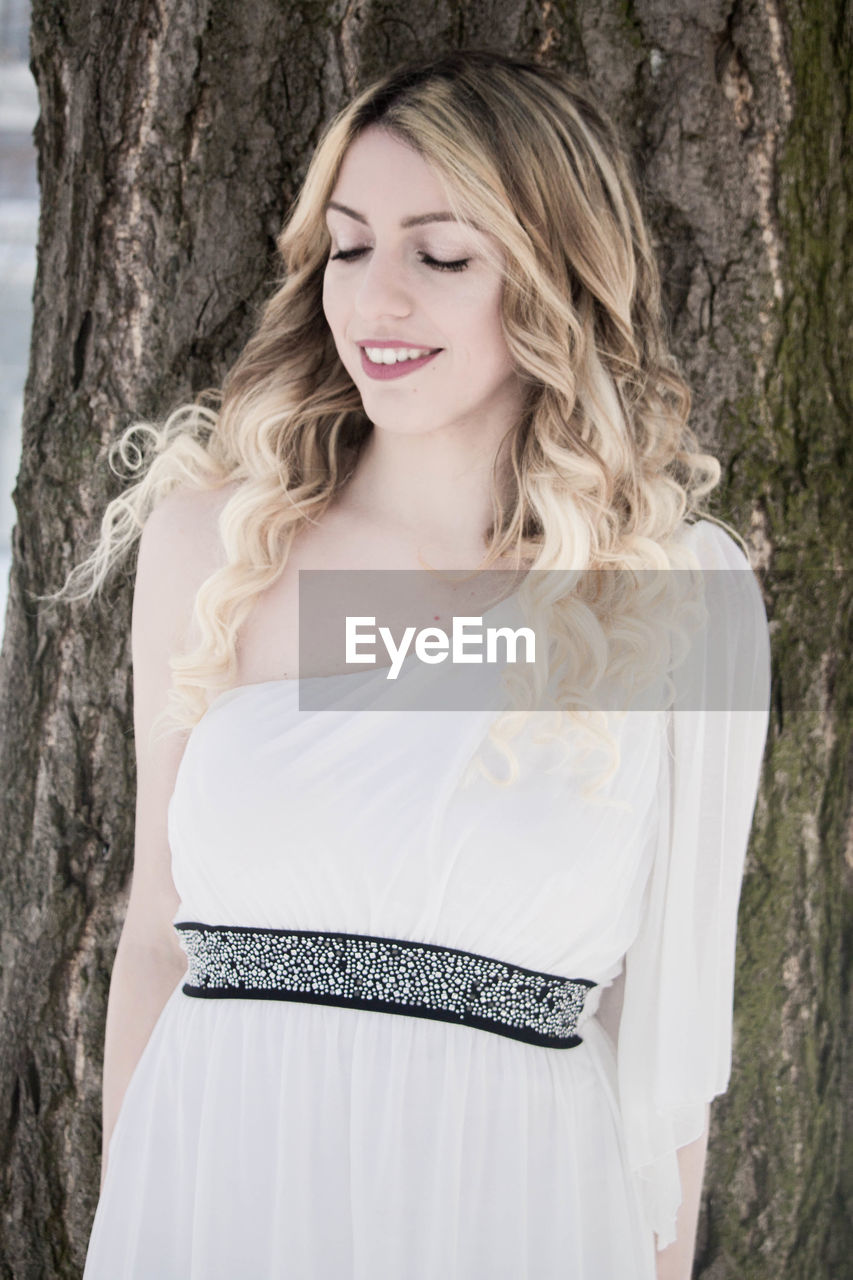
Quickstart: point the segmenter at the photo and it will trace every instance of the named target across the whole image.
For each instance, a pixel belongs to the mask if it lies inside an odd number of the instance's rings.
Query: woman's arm
[[[677,1239],[657,1254],[657,1280],[689,1280],[692,1274],[696,1234],[708,1141],[708,1108],[704,1132],[693,1142],[677,1150],[682,1189],[682,1201],[677,1214]]]
[[[155,719],[165,707],[171,680],[170,657],[188,643],[193,600],[199,585],[219,563],[216,518],[223,494],[180,492],[167,497],[147,519],[140,541],[133,603],[132,650],[137,783],[133,873],[128,903],[111,975],[104,1047],[101,1187],[104,1181],[110,1141],[126,1090],[164,1004],[186,971],[186,959],[172,922],[180,902],[172,877],[167,824],[168,805],[186,741],[186,733],[170,733],[159,740],[151,735]]]
[[[110,1139],[130,1080],[155,1024],[169,995],[186,970],[186,957],[182,950],[178,958],[164,945],[160,951],[148,941],[140,945],[126,921],[115,956],[110,984],[105,1037],[103,1077],[103,1128],[101,1174],[101,1189],[105,1179]]]

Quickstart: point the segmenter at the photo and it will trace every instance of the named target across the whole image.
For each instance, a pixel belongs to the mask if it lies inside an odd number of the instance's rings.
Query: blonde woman
[[[765,734],[764,712],[730,707],[616,716],[576,704],[563,740],[605,744],[609,762],[593,788],[545,766],[551,748],[524,736],[531,712],[371,714],[350,697],[350,672],[324,668],[316,648],[297,644],[300,570],[464,571],[467,607],[494,603],[469,571],[507,567],[543,584],[554,619],[578,623],[578,689],[586,662],[600,674],[632,628],[629,605],[598,615],[576,571],[723,569],[750,585],[731,635],[735,665],[760,685],[767,671],[765,616],[746,558],[727,532],[698,514],[720,471],[687,430],[690,395],[666,347],[656,267],[623,146],[587,89],[566,74],[484,49],[408,65],[367,88],[326,128],[279,243],[284,277],[222,390],[121,441],[135,481],[107,510],[99,546],[63,590],[92,594],[139,535],[132,636],[138,788],[134,877],[111,980],[105,1048],[103,1172],[84,1280],[368,1279],[373,1280],[687,1280],[691,1270],[710,1102],[728,1083],[736,907]],[[299,685],[324,689],[327,710],[300,710]],[[557,600],[553,583],[567,570],[578,588]]]

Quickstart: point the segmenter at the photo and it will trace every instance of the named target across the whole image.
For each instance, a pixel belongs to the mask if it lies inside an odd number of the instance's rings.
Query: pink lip
[[[440,350],[432,352],[422,357],[390,365],[375,364],[370,361],[363,347],[361,347],[361,361],[363,370],[372,378],[376,380],[388,380],[402,377],[422,367],[442,352]],[[408,344],[387,342],[376,345],[402,347]]]

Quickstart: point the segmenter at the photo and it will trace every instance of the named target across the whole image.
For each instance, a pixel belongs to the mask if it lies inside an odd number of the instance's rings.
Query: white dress
[[[295,680],[231,688],[215,700],[189,737],[168,811],[173,874],[181,902],[173,921],[351,933],[439,943],[545,972],[595,981],[573,1049],[541,1047],[478,1028],[393,1013],[262,999],[195,999],[174,987],[131,1078],[111,1139],[107,1174],[90,1237],[84,1280],[654,1280],[656,1247],[672,1239],[680,1189],[675,1151],[703,1131],[704,1104],[726,1087],[729,1072],[736,912],[767,721],[764,710],[629,712],[618,727],[621,761],[601,803],[593,803],[578,780],[544,769],[548,748],[515,739],[522,774],[512,787],[498,788],[481,776],[463,788],[459,778],[496,712],[367,710],[349,706],[346,675],[324,678],[338,710],[300,712]],[[750,584],[732,651],[760,685],[767,673],[766,623],[755,579]],[[687,533],[703,567],[746,569],[746,561],[729,537],[705,521]],[[625,969],[616,1045],[597,1014],[599,996]],[[491,770],[501,773],[500,756],[483,751]]]

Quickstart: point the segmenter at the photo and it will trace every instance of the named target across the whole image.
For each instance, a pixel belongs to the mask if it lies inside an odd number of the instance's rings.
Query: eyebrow
[[[447,211],[411,216],[401,220],[400,226],[406,228],[431,222],[446,221],[458,221],[454,214]],[[338,202],[331,200],[327,202],[326,209],[334,209],[365,225],[369,225],[366,216]],[[478,230],[482,229],[471,223]]]

